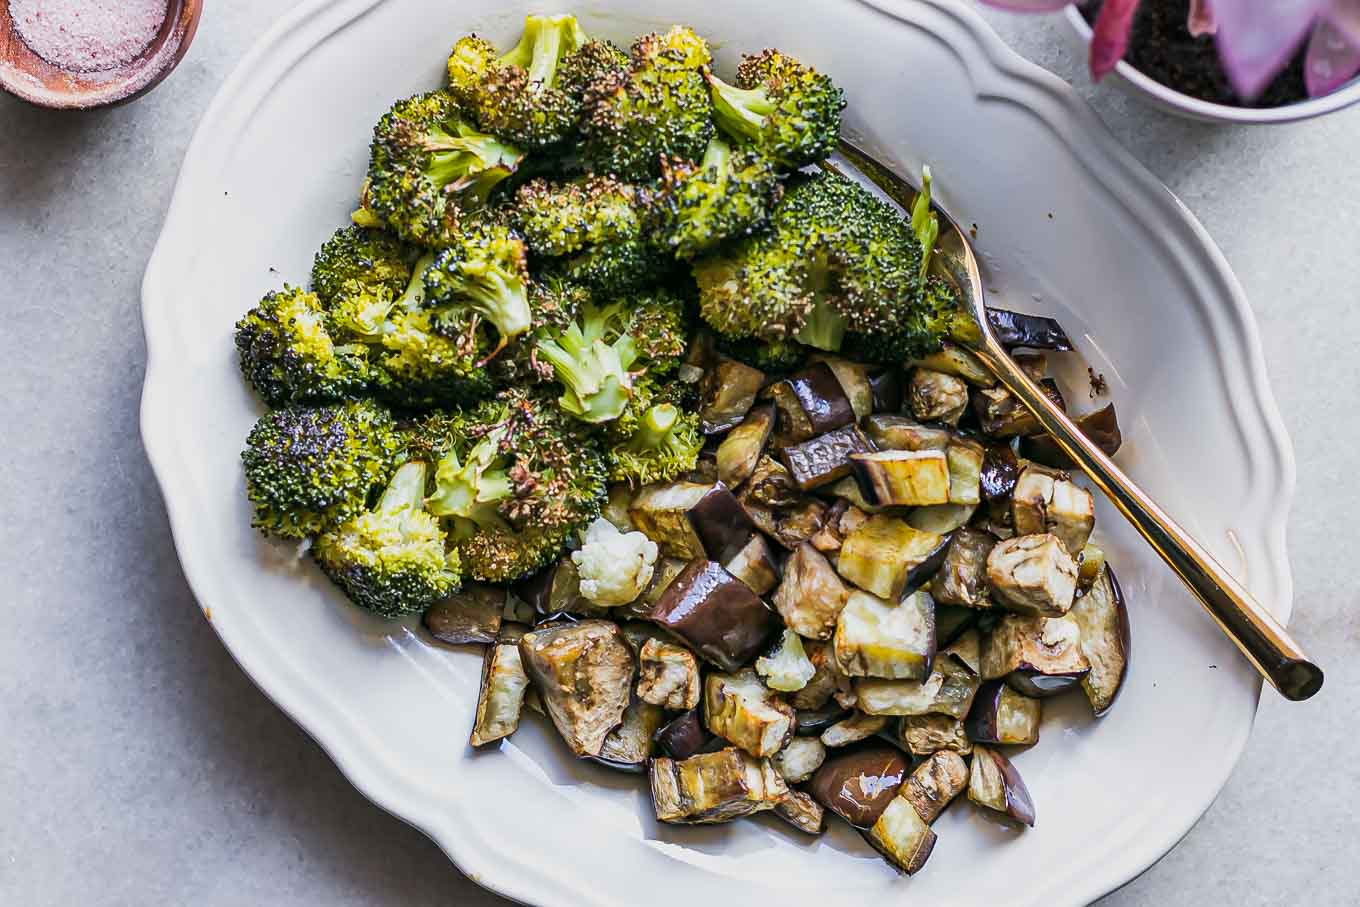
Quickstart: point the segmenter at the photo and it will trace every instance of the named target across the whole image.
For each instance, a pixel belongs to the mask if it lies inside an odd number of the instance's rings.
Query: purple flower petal
[[[1217,30],[1217,25],[1209,0],[1190,0],[1187,28],[1192,36],[1197,37],[1214,34]]]
[[[980,0],[986,5],[1015,12],[1051,12],[1064,8],[1070,4],[1072,0]]]
[[[1089,67],[1093,79],[1098,81],[1114,69],[1127,50],[1134,15],[1138,8],[1140,0],[1105,0],[1093,26],[1093,35],[1090,47]]]
[[[1319,15],[1327,10],[1333,0],[1213,0],[1214,14],[1218,24],[1216,42],[1222,64],[1237,94],[1248,101],[1255,99],[1284,67],[1307,35]]]
[[[1320,97],[1331,93],[1360,73],[1360,46],[1351,40],[1327,20],[1319,23],[1312,35],[1305,58],[1305,78],[1308,94],[1312,97]]]

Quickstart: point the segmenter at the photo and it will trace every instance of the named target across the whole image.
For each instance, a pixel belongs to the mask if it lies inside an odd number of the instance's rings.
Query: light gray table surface
[[[189,57],[162,87],[128,107],[82,114],[44,112],[0,97],[0,513],[0,905],[365,905],[505,904],[461,876],[430,841],[364,800],[311,741],[266,699],[236,666],[196,607],[178,567],[160,497],[140,444],[137,419],[144,360],[138,289],[191,131],[215,90],[252,42],[288,4],[273,0],[236,0],[208,5]],[[1287,704],[1267,692],[1244,758],[1203,821],[1164,860],[1101,904],[1122,907],[1192,903],[1353,905],[1360,902],[1360,760],[1353,723],[1360,712],[1360,595],[1355,550],[1360,431],[1352,406],[1360,389],[1356,325],[1360,296],[1360,109],[1307,124],[1266,129],[1215,128],[1166,118],[1106,87],[1092,87],[1055,22],[988,14],[1014,47],[1075,83],[1126,146],[1181,197],[1215,237],[1245,286],[1260,324],[1274,388],[1297,451],[1299,484],[1288,528],[1297,595],[1292,630],[1329,673],[1324,693],[1308,704]],[[1176,741],[1167,740],[1167,771],[1174,771]]]

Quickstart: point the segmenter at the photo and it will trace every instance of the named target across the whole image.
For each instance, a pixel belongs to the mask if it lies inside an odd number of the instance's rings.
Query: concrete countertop
[[[461,876],[431,842],[362,799],[318,748],[262,695],[232,661],[193,602],[179,570],[160,498],[140,444],[137,419],[144,360],[138,289],[190,134],[213,93],[245,50],[287,5],[276,0],[209,3],[189,57],[162,87],[129,107],[81,114],[43,112],[0,95],[0,433],[6,462],[0,480],[0,759],[0,903],[15,905],[360,905],[505,904]],[[1298,498],[1288,526],[1297,592],[1292,630],[1328,672],[1327,687],[1315,701],[1294,706],[1267,692],[1245,755],[1227,787],[1199,825],[1161,863],[1101,904],[1111,907],[1201,903],[1275,906],[1303,896],[1313,906],[1357,903],[1360,767],[1352,722],[1360,705],[1360,588],[1353,559],[1360,430],[1350,408],[1360,387],[1356,306],[1360,283],[1360,108],[1312,123],[1270,128],[1219,128],[1169,119],[1107,87],[1093,88],[1055,20],[988,15],[1018,50],[1075,83],[1121,140],[1199,216],[1237,271],[1260,321],[1273,383],[1298,455]]]

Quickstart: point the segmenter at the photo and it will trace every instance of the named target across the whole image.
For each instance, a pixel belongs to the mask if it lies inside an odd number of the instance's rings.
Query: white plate
[[[499,752],[471,753],[467,746],[480,657],[432,645],[411,629],[359,615],[307,564],[260,540],[250,527],[237,451],[260,408],[236,374],[232,324],[261,294],[286,279],[305,280],[313,250],[346,218],[364,170],[368,129],[393,99],[436,85],[452,38],[473,28],[500,43],[515,35],[527,5],[486,0],[436,4],[418,0],[304,2],[264,37],[225,85],[198,128],[143,289],[149,359],[142,413],[144,439],[165,496],[185,573],[226,645],[256,682],[328,751],[353,783],[376,803],[425,831],[474,879],[508,896],[538,904],[615,907],[745,903],[776,890],[784,907],[907,902],[955,905],[1077,905],[1089,902],[1141,872],[1185,834],[1223,785],[1248,735],[1260,690],[1257,679],[1157,560],[1103,504],[1099,524],[1132,604],[1135,651],[1129,684],[1112,715],[1095,723],[1078,696],[1047,706],[1041,744],[1015,759],[1038,805],[1038,827],[1019,835],[964,804],[946,814],[928,870],[910,881],[897,877],[845,827],[813,841],[765,819],[706,829],[658,827],[639,779],[572,761],[544,726],[531,719]],[[730,68],[740,52],[777,44],[831,72],[849,93],[848,129],[908,168],[929,160],[947,208],[980,226],[976,240],[996,303],[1057,315],[1110,385],[1126,427],[1123,466],[1245,580],[1278,617],[1287,619],[1291,592],[1283,530],[1293,488],[1293,457],[1268,387],[1254,322],[1239,287],[1203,230],[1169,192],[1122,151],[1064,83],[1011,54],[977,16],[956,6],[923,2],[788,1],[652,3],[592,0],[583,17],[586,28],[620,40],[679,18],[715,40],[721,67]]]

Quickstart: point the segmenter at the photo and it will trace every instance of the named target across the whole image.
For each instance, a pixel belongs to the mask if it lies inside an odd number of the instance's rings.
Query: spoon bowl
[[[1285,698],[1295,702],[1312,697],[1323,685],[1323,671],[1310,661],[1281,624],[1220,564],[1140,488],[1059,408],[1027,373],[1016,364],[991,327],[980,269],[968,238],[951,216],[937,204],[933,206],[943,222],[934,264],[951,278],[978,331],[970,337],[959,337],[1000,383],[1029,409],[1062,450],[1077,464],[1182,580],[1222,630],[1256,668]],[[910,210],[918,189],[852,143],[841,140],[839,155],[905,210]]]
[[[125,103],[151,90],[170,73],[184,56],[194,36],[202,11],[202,0],[168,0],[166,17],[157,33],[146,47],[132,60],[108,69],[85,72],[72,71],[58,66],[38,55],[24,42],[15,25],[7,2],[0,2],[0,88],[32,104],[55,109],[86,109]]]

